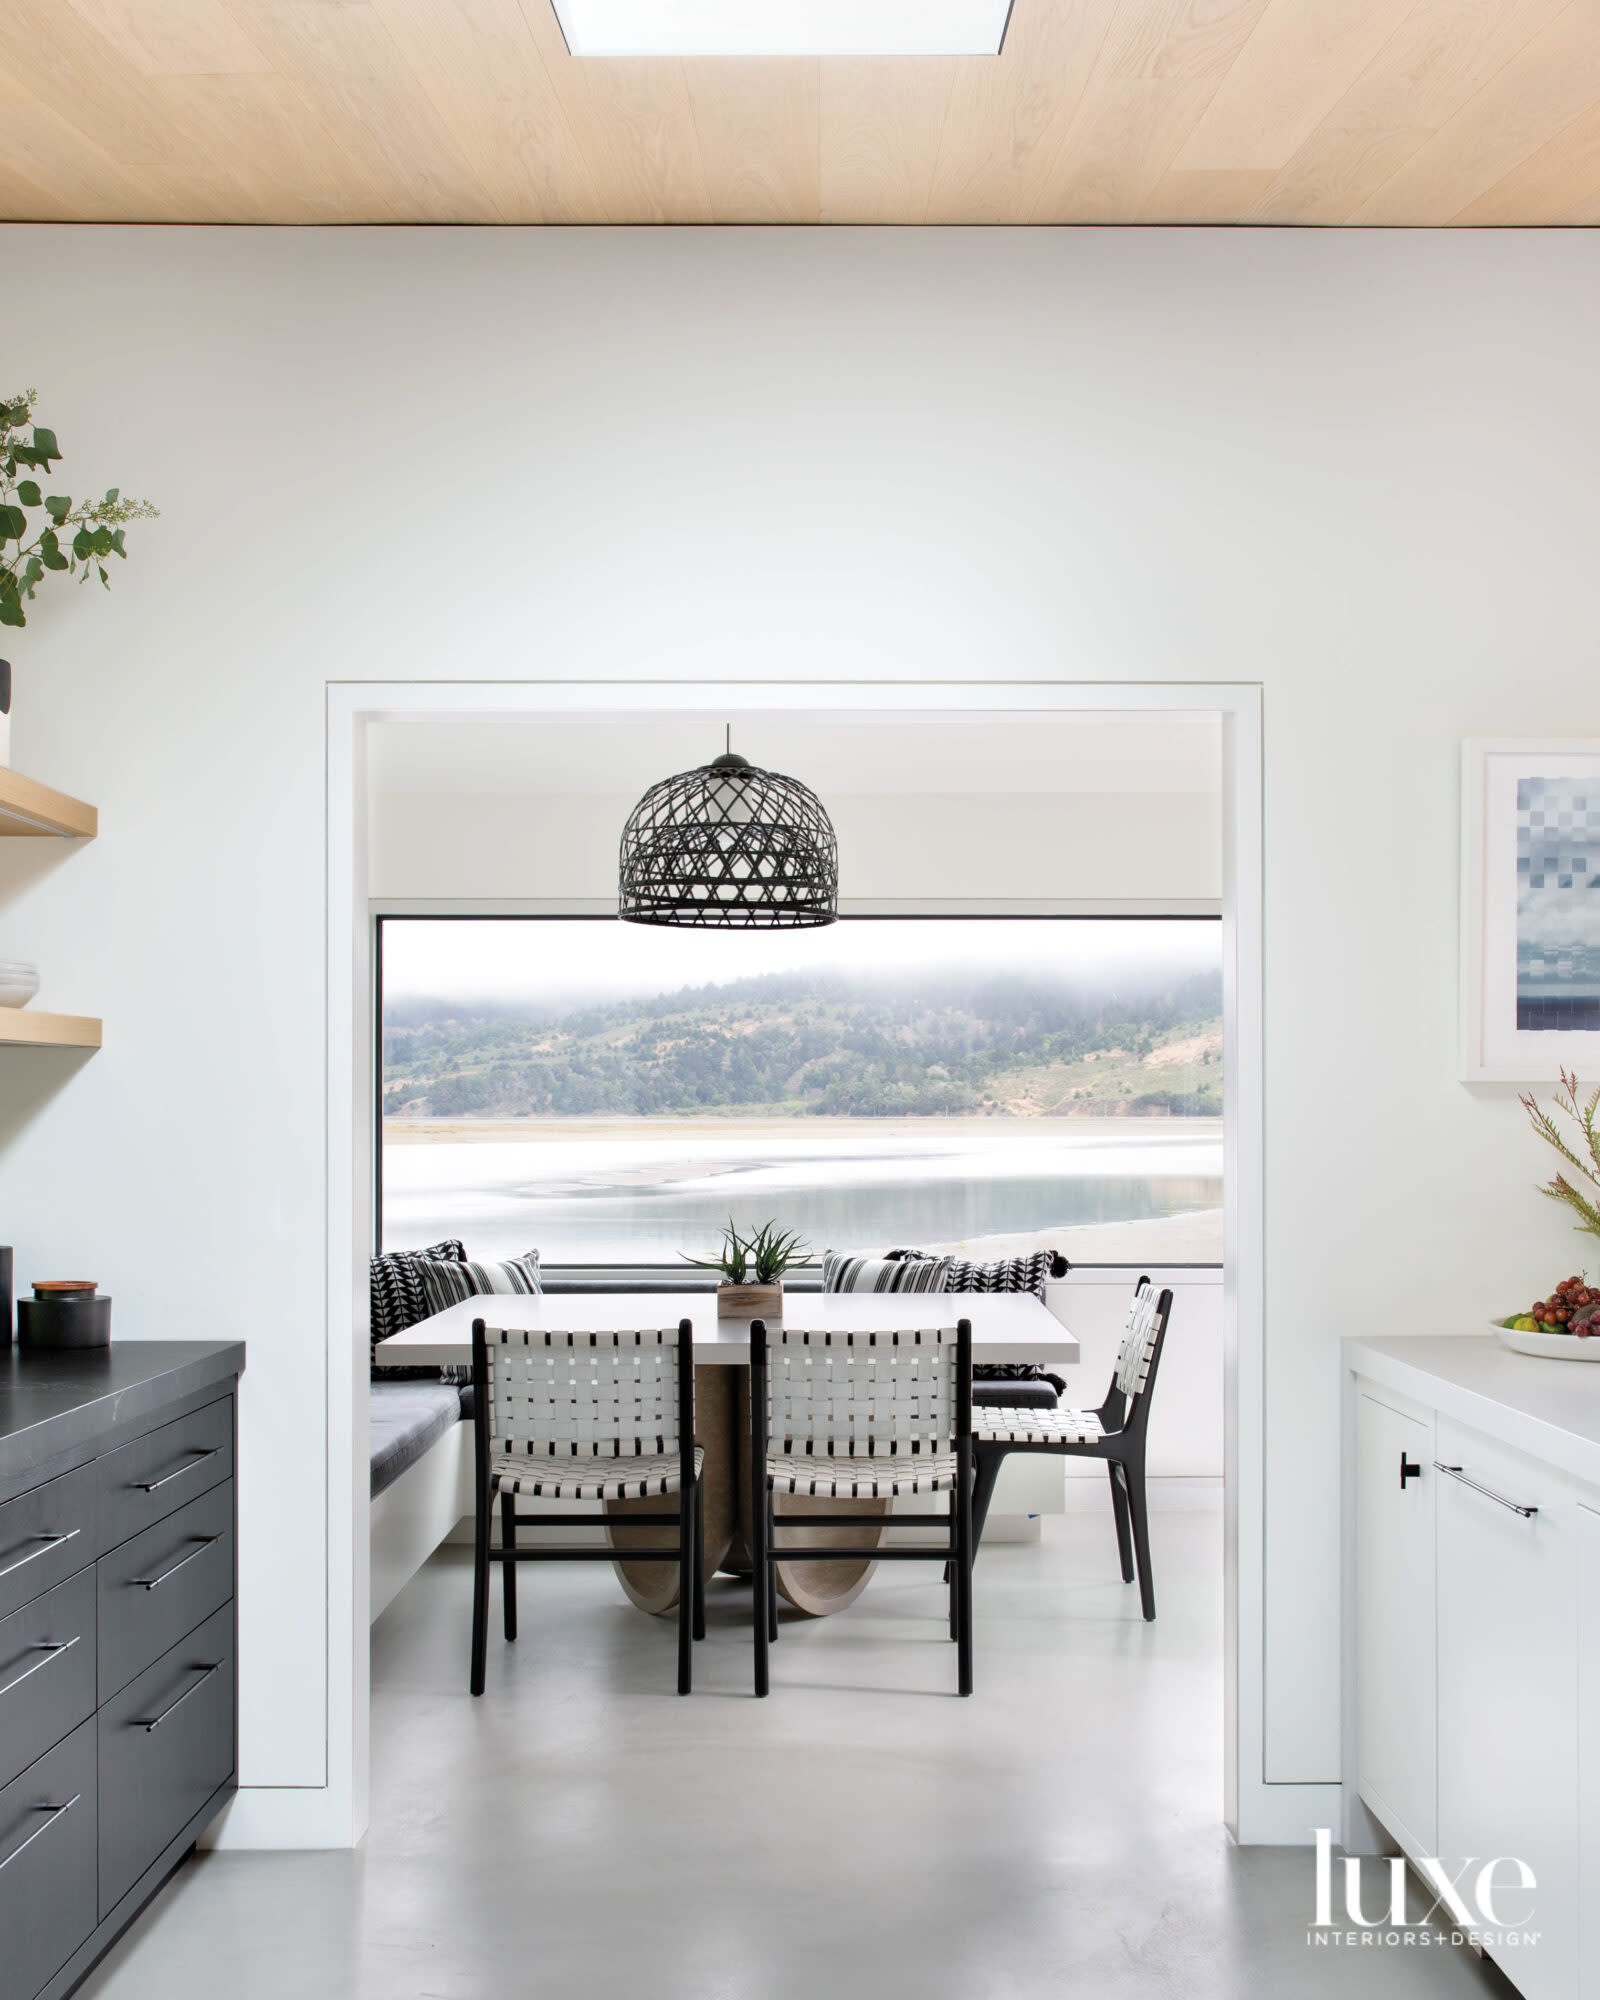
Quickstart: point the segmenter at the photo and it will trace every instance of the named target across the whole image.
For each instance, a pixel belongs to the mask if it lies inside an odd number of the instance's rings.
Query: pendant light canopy
[[[837,844],[829,816],[814,793],[794,779],[758,768],[730,749],[708,765],[667,778],[647,791],[626,822],[620,847],[619,916],[630,923],[691,928],[810,928],[837,921]]]

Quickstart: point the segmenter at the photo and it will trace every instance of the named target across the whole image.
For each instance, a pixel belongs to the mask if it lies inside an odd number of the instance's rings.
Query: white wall
[[[328,679],[471,678],[1241,680],[1263,683],[1266,727],[1268,1286],[1266,1773],[1282,1781],[1337,1778],[1337,1335],[1351,1327],[1463,1327],[1574,1262],[1570,1236],[1527,1186],[1545,1168],[1508,1091],[1465,1091],[1453,1074],[1456,745],[1461,734],[1597,733],[1600,244],[1586,232],[976,231],[188,231],[25,228],[3,232],[19,301],[6,327],[10,387],[37,384],[68,453],[56,489],[148,492],[164,518],[134,530],[111,597],[57,590],[3,649],[17,666],[15,762],[102,805],[102,840],[76,855],[17,841],[0,860],[6,951],[42,962],[41,1005],[106,1012],[106,1050],[91,1060],[9,1053],[0,1074],[0,1211],[23,1277],[87,1267],[115,1293],[122,1332],[241,1333],[251,1345],[241,1458],[244,1782],[314,1786],[325,1768],[323,1415],[324,693]]]

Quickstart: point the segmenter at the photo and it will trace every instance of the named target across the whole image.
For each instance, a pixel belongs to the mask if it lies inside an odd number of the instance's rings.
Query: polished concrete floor
[[[826,1622],[786,1621],[767,1702],[750,1698],[747,1588],[715,1583],[693,1699],[675,1697],[673,1627],[632,1611],[602,1567],[523,1570],[521,1640],[491,1638],[488,1694],[474,1703],[465,1690],[470,1571],[460,1551],[442,1552],[373,1630],[373,1814],[368,1840],[357,1854],[199,1855],[81,1989],[96,2000],[520,2000],[574,1993],[672,2000],[1054,2000],[1071,1993],[1107,2000],[1285,2000],[1285,1996],[1510,1996],[1502,1977],[1462,1949],[1311,1950],[1312,1865],[1305,1851],[1232,1849],[1221,1828],[1220,1517],[1186,1512],[1153,1521],[1161,1618],[1147,1627],[1118,1576],[1109,1518],[1086,1514],[1049,1520],[1043,1543],[987,1548],[978,1566],[977,1693],[957,1700],[941,1590],[921,1565],[881,1571],[854,1608]]]

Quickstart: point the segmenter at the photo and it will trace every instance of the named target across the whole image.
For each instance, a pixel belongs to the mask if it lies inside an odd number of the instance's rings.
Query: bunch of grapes
[[[1529,1310],[1529,1317],[1538,1320],[1542,1330],[1548,1332],[1571,1332],[1581,1339],[1600,1332],[1600,1283],[1591,1288],[1582,1276],[1575,1275],[1560,1282],[1551,1292],[1548,1299],[1537,1301]]]

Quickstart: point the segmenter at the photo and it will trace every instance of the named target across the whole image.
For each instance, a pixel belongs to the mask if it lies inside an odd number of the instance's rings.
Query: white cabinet
[[[1584,1996],[1600,1995],[1600,1897],[1589,1885],[1600,1884],[1600,1510],[1600,1501],[1579,1506],[1576,1512],[1580,1670],[1578,1693],[1579,1713],[1579,1883],[1583,1886],[1580,1937],[1581,1977],[1579,1991]]]
[[[1404,1847],[1417,1854],[1436,1853],[1436,1798],[1434,1540],[1435,1476],[1432,1417],[1408,1414],[1362,1389],[1356,1416],[1357,1667],[1360,1689],[1359,1789],[1367,1804]]]
[[[1531,1865],[1538,1882],[1530,1896],[1506,1894],[1506,1922],[1538,1931],[1538,1942],[1500,1960],[1529,2000],[1567,2000],[1577,1992],[1578,1679],[1577,1536],[1575,1493],[1569,1482],[1546,1465],[1442,1417],[1436,1423],[1437,1637],[1437,1849],[1452,1872],[1459,1860],[1514,1856]]]

